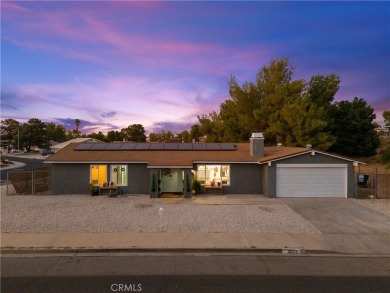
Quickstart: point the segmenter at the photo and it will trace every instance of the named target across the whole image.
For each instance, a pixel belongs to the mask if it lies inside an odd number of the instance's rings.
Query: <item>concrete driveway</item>
[[[383,215],[373,210],[358,204],[350,199],[322,198],[303,198],[301,199],[283,199],[284,202],[297,213],[309,221],[320,231],[325,234],[354,234],[358,235],[365,234],[390,234],[390,218]]]

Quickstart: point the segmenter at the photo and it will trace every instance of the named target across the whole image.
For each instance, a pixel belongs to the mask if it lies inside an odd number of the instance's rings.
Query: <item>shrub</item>
[[[202,193],[202,188],[201,184],[198,180],[194,178],[192,184],[192,189],[195,190],[196,194],[198,194]]]

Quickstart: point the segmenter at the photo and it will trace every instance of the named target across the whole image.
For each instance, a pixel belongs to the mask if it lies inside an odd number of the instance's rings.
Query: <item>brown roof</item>
[[[74,149],[81,144],[73,143],[66,147],[46,159],[46,163],[69,163],[73,162],[82,163],[116,162],[120,163],[132,163],[143,162],[152,167],[163,166],[192,166],[194,162],[205,162],[232,163],[236,162],[247,163],[266,163],[266,162],[308,152],[311,151],[305,148],[289,147],[264,147],[264,157],[256,159],[250,156],[250,143],[236,143],[236,150],[201,151],[193,150],[188,151],[186,150],[129,150],[76,150]]]

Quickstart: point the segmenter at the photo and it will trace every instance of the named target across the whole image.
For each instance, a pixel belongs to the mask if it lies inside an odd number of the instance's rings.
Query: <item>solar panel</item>
[[[220,144],[221,150],[236,150],[236,146],[233,144],[226,143],[224,144]]]
[[[76,150],[88,150],[94,145],[90,143],[82,143],[78,145],[75,149]]]
[[[178,150],[179,148],[178,143],[166,143],[164,146],[164,150]]]
[[[164,144],[162,143],[151,143],[150,146],[150,148],[148,149],[153,150],[163,150],[164,148]]]
[[[193,144],[193,150],[207,150],[206,145],[203,143],[195,143],[197,144]]]
[[[99,150],[111,151],[120,150],[128,150],[126,151],[135,150],[180,150],[189,151],[193,150],[198,151],[219,151],[236,150],[236,145],[229,143],[166,143],[141,143],[124,142],[120,143],[82,143],[77,146],[74,150],[92,150],[90,151]]]
[[[207,150],[221,150],[220,144],[216,143],[206,143],[206,146]]]
[[[121,148],[122,144],[118,143],[109,143],[105,149],[106,150],[119,150]]]
[[[180,143],[182,144],[178,144],[179,151],[180,150],[193,150],[193,144],[191,143]]]
[[[135,148],[136,144],[134,143],[124,143],[122,144],[121,145],[120,151],[121,150],[133,150]]]
[[[109,145],[106,143],[97,143],[93,145],[90,149],[91,150],[103,150]]]
[[[137,143],[134,149],[135,150],[149,150],[150,146],[150,144],[148,143]]]

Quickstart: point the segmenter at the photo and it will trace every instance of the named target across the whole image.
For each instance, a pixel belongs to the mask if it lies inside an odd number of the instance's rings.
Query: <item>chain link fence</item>
[[[37,169],[29,170],[25,170],[9,171],[7,174],[7,180],[6,195],[52,195],[51,184],[51,167],[44,167]]]
[[[365,198],[372,197],[380,199],[390,199],[390,169],[379,168],[373,167],[362,166],[355,167],[355,171],[357,180],[356,198]]]

